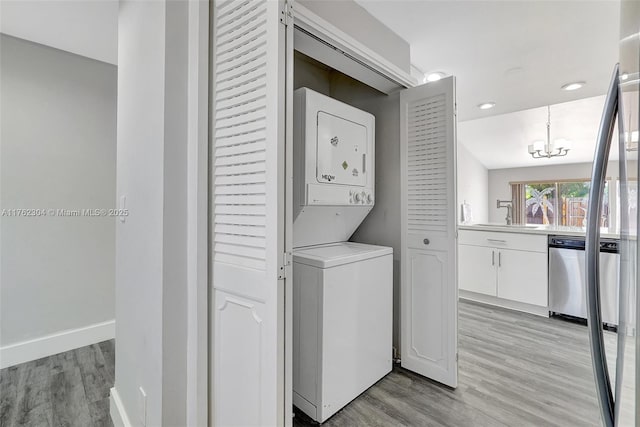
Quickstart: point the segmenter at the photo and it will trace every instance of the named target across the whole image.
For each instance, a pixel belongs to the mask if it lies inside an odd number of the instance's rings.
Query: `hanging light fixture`
[[[536,159],[566,156],[571,147],[571,141],[563,139],[558,139],[553,142],[551,141],[550,128],[550,106],[548,106],[547,134],[546,141],[536,141],[532,144],[528,146],[528,151],[531,156]]]

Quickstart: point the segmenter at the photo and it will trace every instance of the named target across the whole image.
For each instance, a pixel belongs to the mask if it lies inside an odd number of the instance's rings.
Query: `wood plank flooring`
[[[28,426],[33,427],[47,426],[82,427],[112,427],[109,412],[109,392],[114,383],[114,340],[100,343],[0,370],[0,427]]]
[[[461,302],[459,306],[459,387],[454,390],[397,367],[388,375],[325,423],[329,427],[444,426],[452,427],[513,426],[600,426],[589,352],[587,331],[584,326],[555,319],[548,319],[472,303]],[[68,426],[95,427],[111,426],[108,395],[114,379],[114,341],[101,343],[5,369],[0,371],[0,427],[29,426]],[[303,414],[298,412],[293,425],[301,427],[315,424]],[[607,350],[615,349],[615,334],[606,333]]]
[[[553,318],[549,319],[463,301],[459,305],[459,386],[454,390],[397,367],[388,375],[323,424],[330,427],[355,426],[461,426],[601,426],[590,359],[587,330],[585,326]],[[305,415],[297,411],[293,426],[303,427],[315,424]],[[615,350],[615,334],[606,332],[607,350]]]

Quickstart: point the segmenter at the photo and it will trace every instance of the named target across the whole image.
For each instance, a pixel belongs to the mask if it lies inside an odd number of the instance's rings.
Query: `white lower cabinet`
[[[497,290],[495,260],[495,249],[487,247],[467,245],[460,244],[458,250],[459,274],[459,289],[493,296],[497,296]]]
[[[535,305],[544,306],[548,306],[548,267],[547,254],[538,252],[532,252],[504,249],[500,249],[498,253],[499,261],[497,269],[497,296],[501,298]]]
[[[496,303],[501,305],[506,301],[547,308],[548,302],[548,261],[546,236],[538,235],[524,235],[520,234],[461,230],[458,251],[459,290],[474,293],[470,295],[484,295],[494,298]],[[482,302],[492,302],[492,300],[484,298]]]

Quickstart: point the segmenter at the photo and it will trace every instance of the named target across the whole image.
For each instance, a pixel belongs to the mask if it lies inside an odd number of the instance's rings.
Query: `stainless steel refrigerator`
[[[636,272],[640,263],[638,241],[638,179],[640,172],[638,160],[638,133],[640,125],[639,105],[640,61],[640,0],[621,0],[620,62],[614,68],[601,121],[592,174],[592,182],[587,220],[586,253],[587,308],[591,353],[597,394],[603,423],[606,427],[640,425],[640,407],[636,391],[640,382],[640,342],[638,338],[638,320],[640,316],[639,276]],[[607,164],[610,150],[618,150],[619,156],[620,231],[619,318],[617,337],[617,348],[607,356],[603,334],[599,276],[599,259],[600,219]],[[614,133],[617,133],[618,145],[613,147]]]

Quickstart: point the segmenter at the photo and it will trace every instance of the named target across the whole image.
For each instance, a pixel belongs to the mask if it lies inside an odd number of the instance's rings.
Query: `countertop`
[[[509,226],[504,224],[496,223],[490,224],[461,224],[457,227],[461,230],[468,230],[483,231],[500,232],[526,234],[556,235],[575,236],[586,236],[586,228],[563,226],[541,225],[513,225]],[[605,229],[601,229],[601,238],[620,238],[619,234],[610,233]]]

